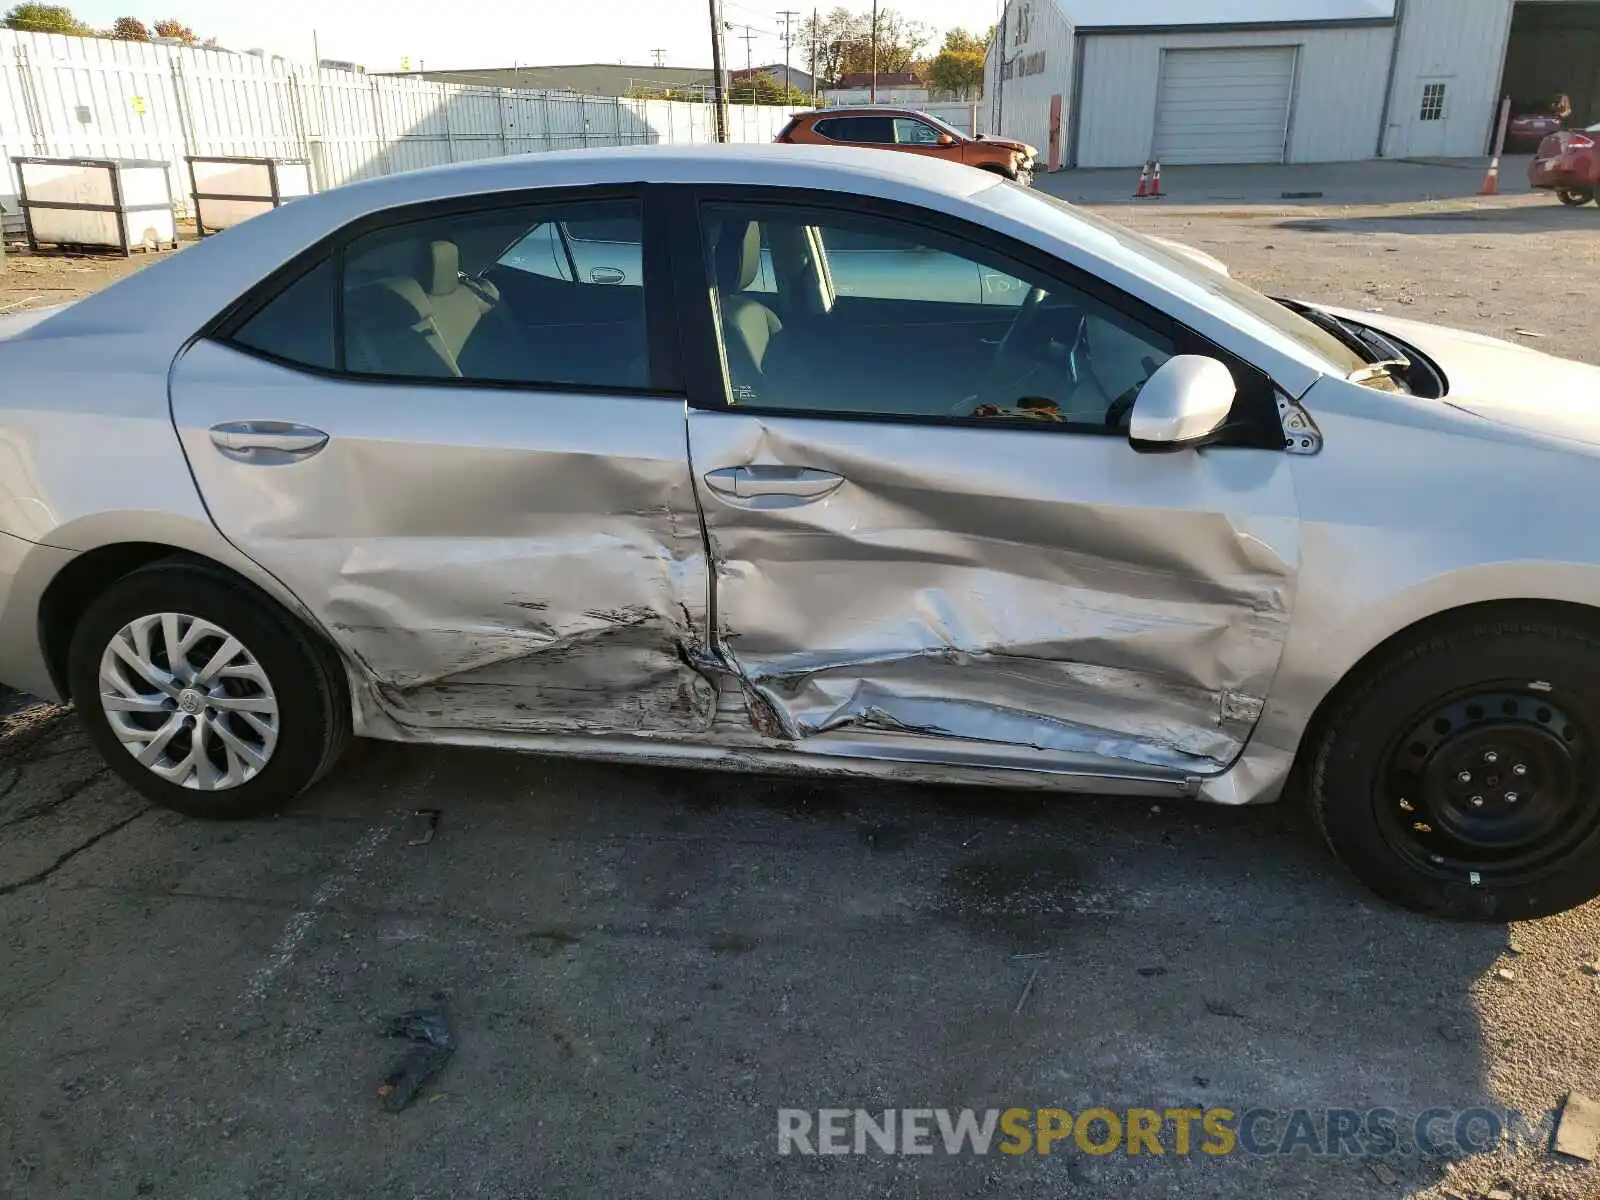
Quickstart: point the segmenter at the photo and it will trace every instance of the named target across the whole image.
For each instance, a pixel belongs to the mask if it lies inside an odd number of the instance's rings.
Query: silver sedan
[[[556,153],[401,175],[312,197],[228,231],[70,307],[0,317],[0,679],[26,692],[72,699],[107,762],[149,798],[194,816],[238,817],[281,808],[334,766],[351,735],[668,764],[960,782],[1243,804],[1274,800],[1292,779],[1336,855],[1379,894],[1422,911],[1498,920],[1557,912],[1600,893],[1600,524],[1587,515],[1600,489],[1600,371],[1464,333],[1265,298],[1184,247],[1151,241],[994,176],[909,155],[775,146]]]

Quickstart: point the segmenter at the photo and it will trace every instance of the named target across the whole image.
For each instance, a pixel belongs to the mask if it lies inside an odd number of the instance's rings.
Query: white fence
[[[466,86],[304,67],[274,59],[166,45],[0,31],[0,203],[6,230],[22,228],[12,158],[17,156],[135,158],[167,161],[179,209],[189,208],[185,154],[288,157],[309,159],[318,191],[363,178],[470,159],[589,146],[715,141],[711,106]],[[732,106],[730,137],[735,142],[772,141],[795,109],[763,106]]]

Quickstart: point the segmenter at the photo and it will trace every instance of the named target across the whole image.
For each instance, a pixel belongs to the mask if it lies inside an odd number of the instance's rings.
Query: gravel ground
[[[490,753],[360,745],[342,771],[281,819],[224,827],[148,809],[98,763],[64,710],[33,705],[0,719],[0,1005],[8,1031],[0,1072],[0,1194],[23,1196],[1026,1196],[1479,1198],[1501,1183],[1517,1199],[1600,1197],[1600,1167],[1558,1161],[1540,1145],[1448,1158],[1230,1154],[1088,1155],[1065,1141],[1050,1155],[779,1157],[777,1107],[1394,1109],[1406,1119],[1429,1108],[1551,1110],[1573,1089],[1600,1096],[1600,905],[1534,924],[1471,927],[1421,919],[1378,904],[1333,867],[1290,805],[1252,811],[627,769]],[[1401,204],[1107,207],[1118,220],[1204,248],[1264,289],[1455,324],[1595,361],[1600,212],[1516,196]],[[446,1006],[460,1049],[410,1110],[382,1113],[375,1088],[405,1044],[382,1036],[387,1020],[422,1003]],[[0,281],[0,310],[86,292],[132,264],[13,258]],[[442,812],[434,840],[418,846],[421,808]]]

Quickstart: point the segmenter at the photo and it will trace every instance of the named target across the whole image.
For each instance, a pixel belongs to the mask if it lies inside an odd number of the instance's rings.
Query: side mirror
[[[952,135],[948,133],[942,133],[938,135],[937,142],[938,145],[947,147],[957,144],[957,139]]]
[[[1144,452],[1174,451],[1203,445],[1221,428],[1231,411],[1237,394],[1231,371],[1217,359],[1196,355],[1178,355],[1165,362],[1142,386],[1130,414],[1129,439],[1134,449]]]

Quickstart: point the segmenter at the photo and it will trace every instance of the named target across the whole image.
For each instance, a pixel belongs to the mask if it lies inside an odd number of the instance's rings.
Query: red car
[[[1543,139],[1529,168],[1529,181],[1534,188],[1554,191],[1562,203],[1571,206],[1582,206],[1594,200],[1600,188],[1600,153],[1597,149],[1597,140],[1600,136],[1600,125],[1593,125],[1584,130],[1562,130]]]

